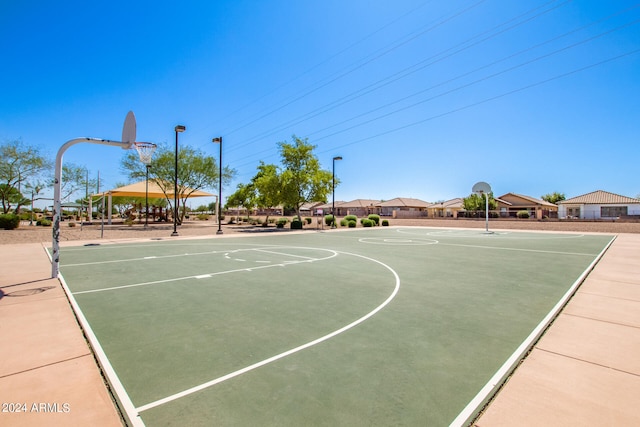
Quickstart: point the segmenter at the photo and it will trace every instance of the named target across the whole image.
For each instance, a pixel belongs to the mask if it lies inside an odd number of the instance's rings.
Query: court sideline
[[[475,424],[480,427],[510,425],[571,425],[584,424],[639,425],[640,416],[635,409],[636,398],[640,393],[640,363],[636,356],[640,348],[640,234],[621,234],[560,315]],[[3,326],[3,342],[0,353],[3,363],[0,369],[0,424],[16,426],[55,425],[85,425],[116,426],[122,423],[76,321],[59,282],[50,278],[50,262],[41,244],[0,245],[1,275],[0,322]]]

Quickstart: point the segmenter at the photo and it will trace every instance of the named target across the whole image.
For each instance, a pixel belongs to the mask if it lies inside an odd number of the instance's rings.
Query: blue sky
[[[311,0],[157,1],[61,2],[0,0],[0,50],[4,54],[0,75],[0,141],[19,139],[38,147],[53,159],[62,144],[78,136],[120,140],[125,115],[131,109],[136,115],[138,141],[174,144],[174,125],[187,126],[179,141],[217,157],[219,147],[211,143],[212,137],[224,137],[223,162],[239,171],[237,181],[223,191],[228,194],[255,174],[257,162],[278,163],[277,141],[290,141],[293,134],[310,140],[324,168],[331,170],[333,156],[343,156],[335,170],[342,183],[336,190],[336,200],[412,197],[432,202],[467,196],[475,182],[488,181],[497,195],[513,192],[537,197],[557,190],[571,197],[600,189],[632,197],[640,193],[638,174],[640,147],[640,7],[633,1],[462,0],[440,1]],[[88,168],[94,178],[100,170],[104,188],[128,181],[119,164],[124,153],[120,148],[85,144],[70,147],[63,160]]]

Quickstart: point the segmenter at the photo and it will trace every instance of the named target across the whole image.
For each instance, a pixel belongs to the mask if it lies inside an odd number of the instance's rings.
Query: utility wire
[[[348,143],[333,147],[319,153],[324,153],[335,150],[337,148],[342,148],[361,143],[366,141],[393,133],[449,115],[468,109],[523,91],[555,81],[605,64],[626,57],[640,53],[640,48],[587,65],[561,74],[502,93],[455,109],[398,127],[367,137]]]
[[[640,20],[636,20],[617,27],[564,47],[518,64],[451,89],[434,96],[384,114],[375,117],[325,136],[315,139],[315,141],[320,141],[347,131],[390,116],[452,93],[456,92],[509,72],[576,47],[594,40],[621,29],[637,24]],[[491,66],[497,63],[518,55],[522,53],[551,42],[585,28],[594,24],[592,23],[549,40],[496,61],[430,87],[421,91],[387,104],[324,128],[320,130],[309,133],[308,135],[313,135],[372,113],[412,97],[466,76],[472,73]],[[271,151],[271,149],[267,149],[257,152],[251,154],[255,155],[260,155]],[[605,18],[599,21],[609,19]]]
[[[530,10],[520,15],[472,37],[452,47],[423,60],[389,76],[382,79],[316,109],[253,137],[248,138],[245,143],[235,146],[233,150],[240,149],[250,144],[254,141],[267,137],[294,125],[302,123],[309,119],[316,117],[337,107],[344,105],[365,95],[369,94],[386,86],[434,64],[440,62],[486,41],[508,31],[509,31],[562,6],[572,0],[567,0],[559,5],[541,12],[525,20],[492,34],[473,43],[469,44],[473,40],[489,33],[505,25],[531,13],[553,2],[550,2],[544,5]],[[465,45],[468,45],[457,50],[453,49]],[[425,91],[422,91],[410,96],[414,96]],[[450,52],[448,55],[444,54]]]
[[[340,73],[336,76],[312,88],[277,107],[264,113],[258,117],[241,126],[235,128],[225,133],[228,135],[232,134],[271,115],[296,102],[339,80],[369,64],[398,49],[400,47],[437,28],[471,10],[486,0],[480,0],[472,5],[439,22],[416,34],[406,40],[397,43],[377,54],[365,60]]]

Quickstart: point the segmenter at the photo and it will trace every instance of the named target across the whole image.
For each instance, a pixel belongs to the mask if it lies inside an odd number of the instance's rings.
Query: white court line
[[[66,294],[83,331],[91,345],[94,354],[99,363],[101,369],[108,380],[110,387],[114,391],[120,402],[117,406],[122,406],[126,416],[134,427],[144,427],[144,424],[140,417],[138,412],[113,368],[90,325],[68,287],[62,274],[59,272],[58,277]]]
[[[393,291],[389,297],[381,304],[369,313],[353,322],[337,330],[319,338],[274,356],[218,378],[191,388],[185,390],[136,408],[139,413],[205,389],[253,370],[313,346],[336,336],[356,326],[365,321],[377,313],[390,303],[394,299],[398,292],[400,287],[400,279],[396,272],[389,266],[377,260],[361,255],[343,252],[339,253],[363,258],[379,264],[386,268],[392,273],[395,278],[395,286]]]
[[[534,329],[530,334],[491,378],[488,382],[467,405],[463,410],[451,423],[450,427],[466,426],[493,394],[496,393],[499,387],[516,368],[525,355],[534,345],[550,324],[558,315],[588,275],[613,243],[615,239],[614,236],[610,241],[572,285],[569,289],[558,302]]]
[[[173,258],[185,256],[196,256],[214,254],[229,252],[227,248],[223,250],[215,250],[211,251],[187,253],[153,256],[147,256],[139,258],[126,258],[115,260],[98,261],[82,263],[68,264],[63,264],[62,267],[69,267],[106,264],[124,262],[139,261],[149,259],[158,259]],[[166,245],[151,244],[153,245],[127,245],[126,248],[144,248],[144,249],[161,247],[166,249]],[[239,250],[246,250],[274,247],[274,245],[263,245],[252,243],[243,243],[243,245],[258,246],[254,248],[238,249]],[[65,248],[65,252],[73,251],[86,250],[86,248]],[[121,246],[98,247],[100,248],[107,249],[116,249],[121,250]],[[200,247],[204,244],[179,244],[179,246],[196,246]],[[209,244],[209,245],[222,246],[220,243]],[[172,248],[178,246],[178,244],[171,245]]]
[[[564,239],[569,239],[585,237],[585,234],[561,234],[550,232],[531,231],[519,230],[518,232],[508,231],[492,231],[489,235],[480,229],[462,229],[436,230],[431,228],[419,227],[412,227],[408,228],[396,228],[397,232],[403,234],[407,234],[419,236],[425,235],[430,236],[436,236],[456,238],[483,238],[490,237],[492,238],[503,237],[509,240],[541,240]],[[418,233],[415,229],[421,229],[427,231],[424,233]]]
[[[302,258],[310,262],[317,260],[312,257],[294,254],[272,251],[264,249],[258,248],[252,248],[248,249],[238,249],[233,251],[227,252],[224,255],[226,259],[238,261],[248,261],[241,258],[235,258],[230,255],[235,254],[239,252],[244,252],[251,251],[260,252],[282,256],[297,258]],[[272,261],[261,260],[257,260],[254,262],[263,263],[267,263]],[[294,263],[297,261],[283,261],[284,264]]]
[[[517,248],[497,247],[478,245],[452,244],[439,242],[441,246],[446,246],[465,247],[472,248],[489,249],[509,251],[534,252],[533,253],[557,254],[566,255],[591,256],[596,256],[597,254],[570,252],[552,251],[527,249]]]
[[[134,258],[130,258],[115,260],[111,260],[99,261],[83,263],[67,264],[63,264],[62,267],[71,267],[93,265],[97,265],[117,263],[124,262],[135,262],[144,260],[157,259],[163,259],[180,257],[187,256],[197,256],[215,254],[219,253],[224,251],[206,251],[208,252],[187,253],[157,256],[149,256]]]
[[[73,294],[76,295],[101,292],[153,285],[200,278],[205,275],[215,276],[240,272],[250,272],[254,270],[283,266],[281,267],[303,263],[321,261],[336,257],[338,253],[332,250],[318,248],[318,250],[326,251],[331,253],[331,255],[323,258],[312,259],[312,258],[301,261],[288,261],[278,264],[265,265],[247,268],[236,269],[204,274],[180,277],[139,283],[90,290],[74,292]],[[283,256],[287,254],[279,254]]]
[[[281,252],[265,250],[266,249],[255,248],[257,249],[251,249],[258,252],[270,253],[271,254],[282,255],[292,257],[303,258],[309,260],[313,260],[315,259],[311,257],[294,254],[282,253]]]

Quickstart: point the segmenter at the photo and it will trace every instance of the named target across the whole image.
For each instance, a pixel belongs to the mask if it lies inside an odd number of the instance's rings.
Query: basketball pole
[[[488,194],[486,193],[484,194],[485,198],[486,206],[485,210],[486,218],[485,224],[486,222],[486,231],[488,234],[489,230],[489,207]]]
[[[62,145],[57,154],[55,163],[54,186],[53,226],[52,233],[52,263],[51,278],[57,278],[59,271],[59,244],[60,232],[61,210],[61,180],[63,155],[68,148],[79,143],[89,143],[121,147],[122,149],[129,149],[132,143],[85,137],[83,138],[76,138],[68,141]]]

